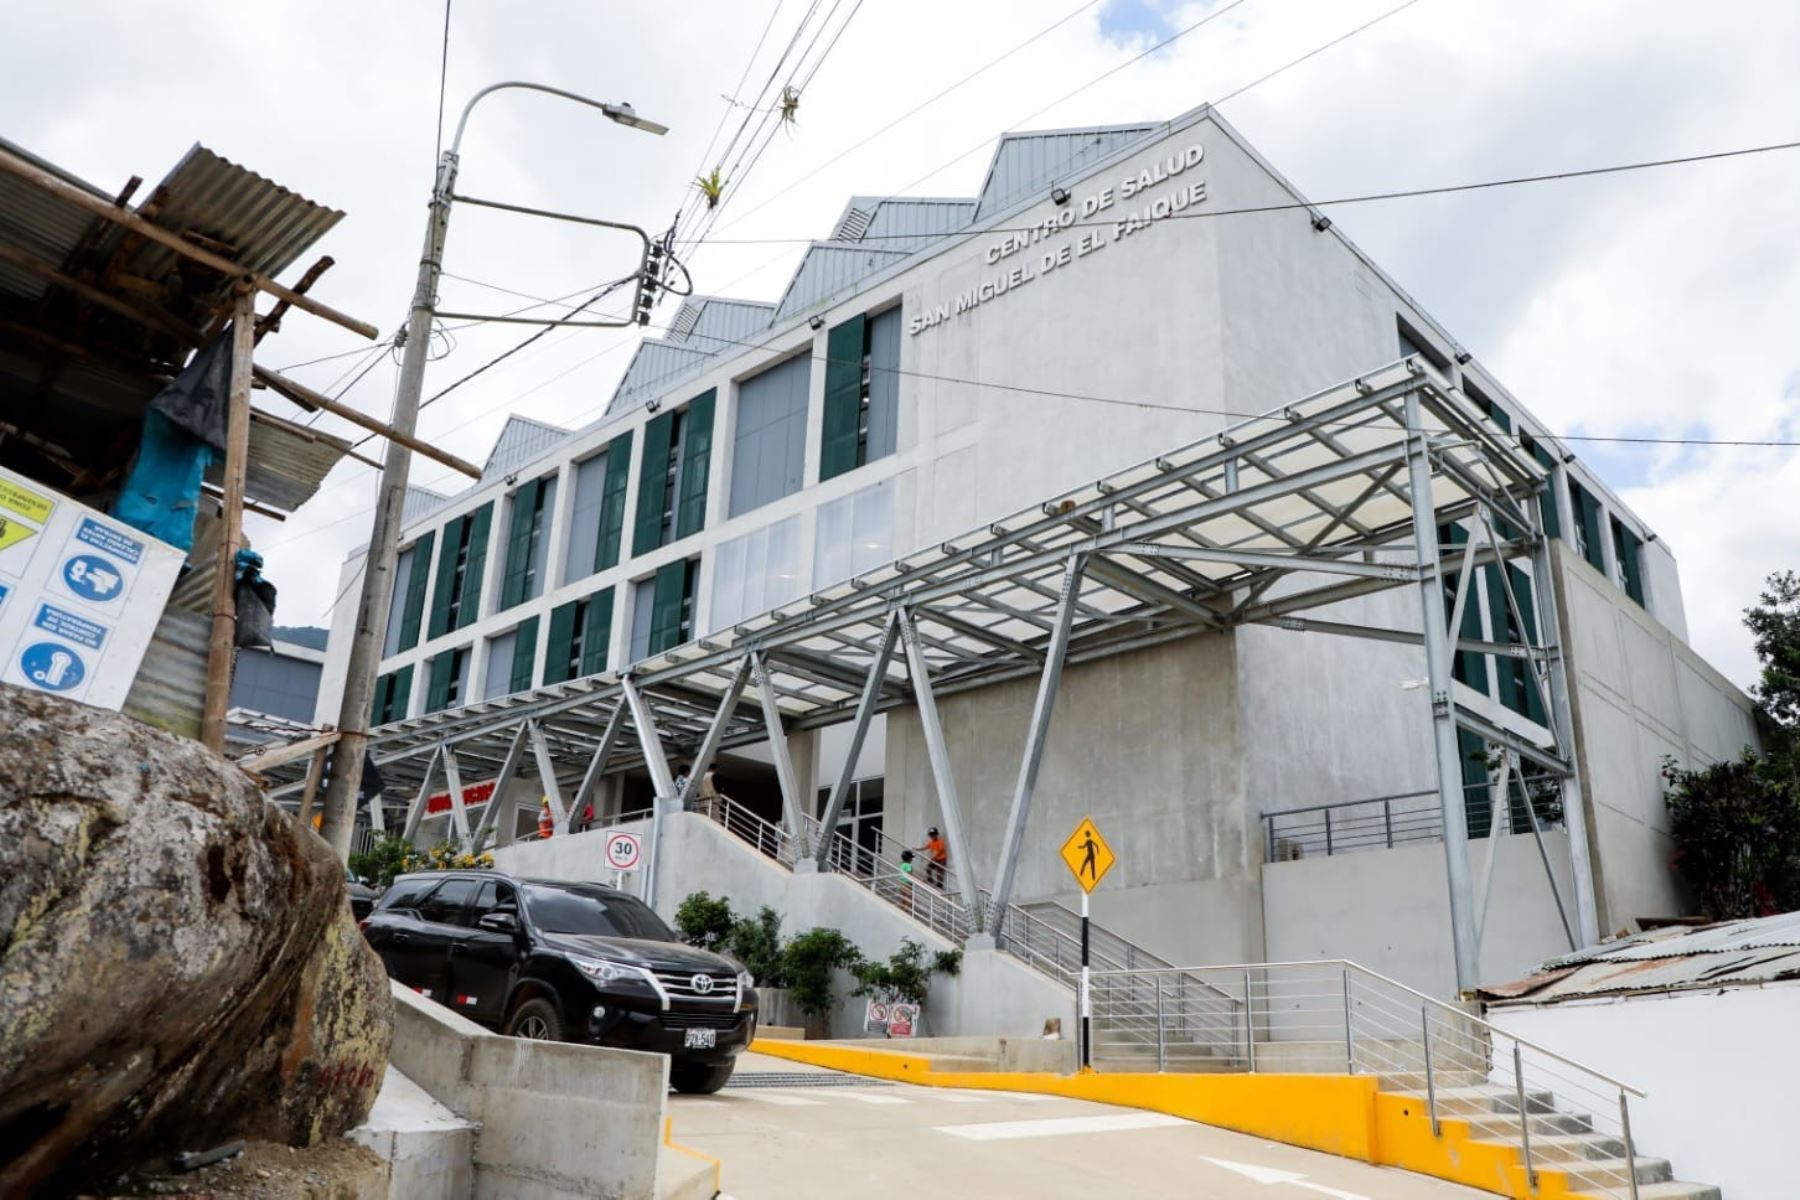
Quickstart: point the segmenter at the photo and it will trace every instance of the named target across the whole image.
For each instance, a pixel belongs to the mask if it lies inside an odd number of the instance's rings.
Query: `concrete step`
[[[1622,1157],[1625,1149],[1622,1139],[1606,1135],[1590,1133],[1539,1135],[1535,1133],[1531,1136],[1530,1145],[1534,1162],[1540,1165],[1575,1163],[1592,1160],[1614,1160]],[[1496,1145],[1502,1145],[1517,1149],[1520,1145],[1515,1129],[1514,1136],[1503,1138],[1481,1138],[1477,1140]]]
[[[1409,1094],[1425,1095],[1427,1084],[1423,1071],[1412,1072],[1381,1073],[1377,1076],[1380,1089],[1384,1091],[1403,1092]],[[1470,1087],[1484,1084],[1487,1078],[1484,1073],[1472,1070],[1462,1071],[1434,1070],[1433,1077],[1439,1089]]]
[[[348,1133],[348,1138],[364,1146],[391,1165],[391,1197],[430,1196],[453,1200],[465,1200],[472,1195],[474,1182],[473,1154],[478,1125],[457,1116],[400,1071],[389,1065],[375,1103],[366,1122]]]
[[[1721,1189],[1712,1185],[1691,1183],[1679,1181],[1665,1181],[1639,1185],[1637,1195],[1639,1200],[1722,1200]],[[1629,1196],[1629,1192],[1616,1189],[1612,1192],[1600,1193],[1584,1192],[1571,1194],[1571,1200],[1617,1200],[1618,1195]]]
[[[1623,1195],[1628,1186],[1628,1165],[1624,1157],[1555,1164],[1554,1168],[1565,1174],[1570,1190],[1602,1189]],[[1669,1160],[1638,1155],[1634,1159],[1639,1185],[1672,1181],[1673,1175]],[[1641,1186],[1638,1200],[1642,1200]]]
[[[1513,1088],[1490,1085],[1476,1085],[1467,1087],[1437,1089],[1437,1102],[1440,1115],[1473,1116],[1497,1113],[1519,1113],[1518,1095]],[[1554,1113],[1554,1096],[1546,1090],[1526,1089],[1525,1106],[1529,1113]]]
[[[1534,1141],[1541,1135],[1575,1134],[1590,1133],[1593,1128],[1592,1118],[1584,1113],[1558,1113],[1532,1114],[1528,1119]],[[1519,1140],[1520,1117],[1515,1113],[1491,1114],[1467,1118],[1475,1137],[1481,1140],[1515,1143]]]
[[[712,1200],[717,1195],[720,1170],[718,1161],[666,1143],[659,1148],[655,1200]]]

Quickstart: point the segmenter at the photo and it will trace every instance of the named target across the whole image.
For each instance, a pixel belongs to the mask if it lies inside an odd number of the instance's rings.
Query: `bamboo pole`
[[[390,425],[310,389],[267,368],[258,366],[253,369],[257,379],[301,406],[322,409],[450,468],[477,480],[481,478],[481,469],[472,464],[415,437],[402,433]]]
[[[201,728],[201,742],[218,754],[224,752],[225,728],[235,648],[235,556],[242,542],[243,513],[250,419],[251,360],[254,350],[255,290],[242,284],[235,292],[226,451],[223,474],[222,528],[215,574],[207,679]]]

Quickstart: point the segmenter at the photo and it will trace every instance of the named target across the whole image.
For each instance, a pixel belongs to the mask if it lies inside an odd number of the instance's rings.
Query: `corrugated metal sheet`
[[[503,477],[540,456],[569,437],[571,431],[517,415],[510,414],[483,468],[481,478],[483,482]]]
[[[1495,1003],[1544,1004],[1611,994],[1639,994],[1750,985],[1800,977],[1800,912],[1758,919],[1723,923],[1697,928],[1679,927],[1658,929],[1586,949],[1545,963],[1539,972],[1512,983],[1482,989],[1481,996]]]
[[[907,257],[907,253],[869,248],[859,245],[813,243],[777,306],[773,321],[778,323],[809,309],[831,296],[852,286],[859,280]]]
[[[0,241],[43,260],[60,265],[97,218],[10,174],[0,174]],[[44,277],[0,261],[0,296],[13,297],[35,305],[47,289]],[[71,184],[104,199],[112,199],[92,185],[0,137],[0,146]]]
[[[229,248],[229,257],[247,268],[269,276],[279,274],[342,218],[344,213],[313,202],[255,172],[233,163],[196,143],[151,194],[156,224],[180,233],[195,233]],[[140,272],[160,271],[173,263],[174,251],[147,242],[132,258]]]
[[[775,312],[774,304],[730,300],[718,298],[706,298],[695,324],[684,340],[687,347],[710,353],[719,353],[739,348],[741,343],[752,341],[755,335],[768,328]]]
[[[1104,157],[1154,131],[1158,125],[1142,124],[1008,134],[1002,138],[982,187],[974,219],[981,220],[1005,210],[1033,192],[1046,189],[1053,181],[1080,173]]]
[[[184,610],[172,604],[163,613],[121,711],[126,715],[180,736],[198,738],[206,680],[210,630],[210,619],[199,613]]]
[[[607,417],[616,416],[652,398],[662,383],[684,372],[709,357],[706,352],[657,339],[645,339],[639,345],[606,410]]]
[[[865,246],[894,250],[910,254],[926,247],[936,238],[954,233],[966,227],[974,218],[977,202],[971,199],[940,199],[899,197],[883,199],[878,204],[863,234],[856,241]]]
[[[350,448],[349,441],[258,411],[251,422],[245,481],[246,495],[250,500],[292,512],[316,494],[323,481]],[[207,471],[207,479],[217,486],[222,483],[222,462],[216,459]]]

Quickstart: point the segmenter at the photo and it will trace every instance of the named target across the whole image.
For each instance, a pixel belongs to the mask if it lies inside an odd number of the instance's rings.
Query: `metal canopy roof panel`
[[[1398,553],[1413,540],[1407,461],[1419,443],[1404,422],[1415,404],[1433,469],[1433,521],[1457,519],[1486,502],[1524,531],[1537,527],[1523,499],[1542,489],[1544,473],[1422,361],[1415,358],[1331,388],[1043,503],[628,668],[667,744],[685,748],[698,743],[747,653],[761,655],[789,728],[817,727],[850,717],[893,614],[909,613],[939,695],[1035,674],[1050,636],[1069,564],[1084,562],[1072,610],[1069,661],[1078,662],[1246,623],[1282,623],[1287,614],[1418,581],[1419,568]],[[416,785],[439,746],[450,746],[475,764],[498,763],[527,719],[564,738],[574,772],[624,698],[617,673],[401,722],[375,731],[371,747],[396,786]],[[724,747],[765,739],[759,713],[746,700],[724,735]],[[898,652],[888,666],[884,706],[910,702]],[[615,770],[639,760],[621,748]]]

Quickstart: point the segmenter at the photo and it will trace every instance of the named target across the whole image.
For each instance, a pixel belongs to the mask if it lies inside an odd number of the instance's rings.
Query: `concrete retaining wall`
[[[868,956],[884,958],[898,950],[903,940],[912,939],[934,952],[955,949],[954,943],[848,880],[833,873],[790,872],[700,815],[675,813],[665,819],[656,910],[668,920],[683,898],[700,889],[729,900],[736,913],[750,915],[767,905],[782,914],[782,931],[787,937],[820,925],[838,929]],[[991,951],[966,951],[959,977],[936,976],[923,1017],[926,1032],[944,1035],[1040,1035],[1046,1018],[1061,1017],[1065,1031],[1073,1030],[1073,992],[1007,955]],[[604,833],[597,831],[496,849],[497,867],[519,875],[612,882],[612,872],[603,864]],[[828,1032],[833,1037],[861,1036],[863,1002],[847,999],[833,1015]],[[628,827],[648,836],[648,822]],[[642,880],[631,880],[627,890],[637,890]],[[840,978],[840,992],[847,992],[847,978]]]
[[[636,1200],[656,1194],[668,1083],[668,1061],[664,1056],[562,1043],[528,1041],[496,1035],[399,985],[394,985],[395,1029],[391,1063],[458,1116],[481,1123],[474,1146],[475,1200],[584,1200],[595,1197]]]

